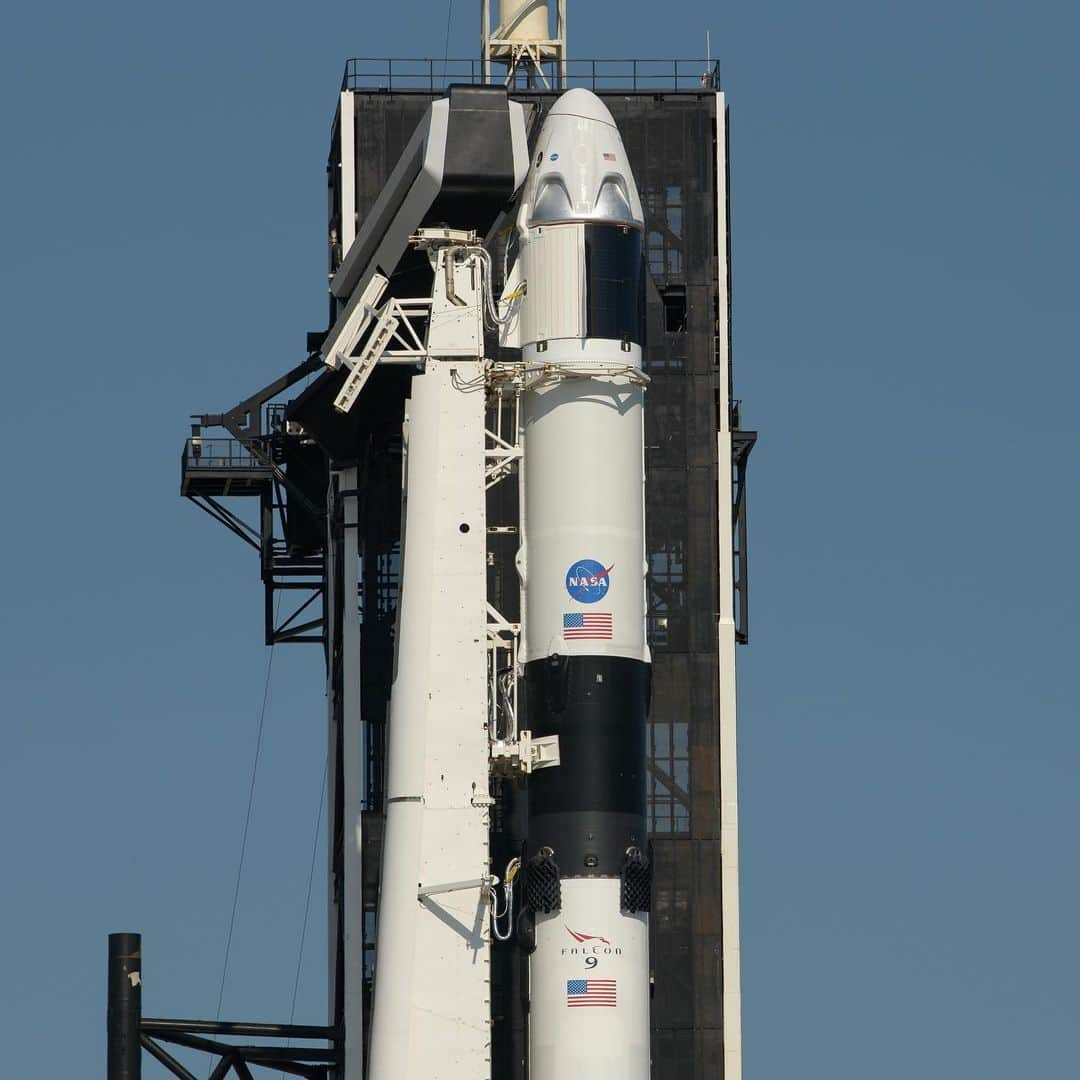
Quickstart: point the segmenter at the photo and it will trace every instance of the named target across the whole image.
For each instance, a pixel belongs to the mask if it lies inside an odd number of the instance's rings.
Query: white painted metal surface
[[[533,165],[522,191],[519,218],[530,226],[561,221],[599,220],[632,224],[641,227],[644,222],[642,207],[619,132],[609,111],[596,95],[584,89],[573,89],[562,95],[552,107],[537,138],[533,154]]]
[[[550,37],[548,0],[498,0],[496,11],[498,25],[497,36],[506,40],[521,43],[532,41],[545,41]]]
[[[729,328],[725,300],[729,287],[727,220],[726,104],[724,93],[716,94],[716,136],[718,289],[721,299],[718,326],[718,352],[722,366],[719,374],[718,491],[718,656],[720,744],[721,906],[723,945],[722,953],[724,1080],[742,1080],[739,896],[739,853],[734,595],[733,576],[732,478],[729,382]]]
[[[483,348],[482,255],[465,244],[433,246],[434,278],[424,371],[414,377],[406,412],[401,580],[388,735],[386,817],[376,943],[377,958],[369,1069],[372,1080],[476,1080],[490,1071],[489,855],[488,608],[486,596],[486,446]]]
[[[356,235],[356,166],[355,143],[355,99],[352,91],[341,91],[339,99],[340,142],[340,249],[344,255],[351,247]]]
[[[415,377],[408,407],[402,577],[389,730],[386,827],[377,931],[377,965],[370,1059],[371,1080],[474,1080],[485,1075],[490,1056],[488,890],[478,887],[418,897],[417,889],[485,878],[488,872],[488,746],[486,720],[486,604],[484,467],[484,400],[481,361],[430,361],[425,372]]]
[[[526,342],[554,339],[580,339],[584,337],[585,328],[583,267],[584,263],[584,233],[581,224],[565,224],[535,229],[529,237],[526,254],[523,250],[522,272],[526,275],[530,292],[525,303],[520,305],[521,341]]]
[[[357,358],[348,360],[350,372],[334,401],[334,407],[338,412],[347,413],[352,407],[378,362],[381,358],[398,330],[399,320],[389,308],[380,314]]]
[[[524,487],[525,531],[518,564],[528,597],[521,654],[522,663],[552,654],[622,656],[646,662],[644,567],[642,547],[643,499],[642,442],[643,390],[625,377],[570,377],[539,384],[524,396],[525,452],[528,480]],[[578,615],[610,622],[610,640],[575,640],[564,624],[566,615]],[[618,342],[606,342],[611,363],[626,363]],[[566,355],[557,341],[548,351],[554,365]]]
[[[514,273],[526,291],[510,333],[521,346],[525,378],[523,398],[522,544],[517,559],[525,596],[521,663],[552,656],[622,657],[646,663],[650,660],[645,631],[643,408],[644,384],[639,325],[615,335],[616,320],[590,323],[589,285],[638,281],[641,248],[632,241],[643,225],[640,202],[617,128],[605,106],[591,92],[571,91],[555,102],[541,130],[517,217],[518,264]],[[532,1080],[564,1080],[568,1077],[650,1080],[648,916],[621,913],[619,876],[562,879],[560,912],[536,916],[536,947],[530,958],[529,1073]],[[590,277],[587,241],[611,255],[605,278]],[[613,264],[624,255],[629,266]]]
[[[485,82],[492,82],[491,62],[496,61],[506,66],[506,84],[510,85],[521,72],[531,85],[551,86],[542,67],[543,62],[554,60],[558,62],[558,85],[566,86],[567,0],[556,0],[554,36],[551,32],[549,0],[497,0],[496,27],[492,28],[490,0],[481,0],[481,52]]]
[[[461,248],[443,247],[437,251],[428,340],[428,355],[435,357],[464,356],[482,356],[484,347],[483,330],[483,297],[480,278],[482,272],[480,258],[468,255]]]
[[[517,219],[519,254],[514,274],[528,289],[517,310],[516,331],[525,367],[522,548],[517,559],[526,597],[521,662],[553,654],[621,656],[646,661],[644,564],[643,380],[639,343],[586,337],[585,231],[587,224],[638,229],[643,225],[641,205],[620,135],[607,108],[589,91],[573,90],[561,96],[550,111],[538,136],[533,166],[523,188]],[[578,638],[567,622],[581,618],[611,629],[609,638]],[[538,213],[547,192],[559,192],[561,202],[550,218]],[[617,208],[604,202],[604,192],[613,187],[621,193]]]
[[[647,916],[619,913],[619,879],[576,879],[562,882],[562,910],[556,914],[538,916],[536,928],[537,949],[530,963],[530,1076],[535,1080],[564,1080],[568,1077],[592,1077],[601,1080],[650,1080],[649,969]]]

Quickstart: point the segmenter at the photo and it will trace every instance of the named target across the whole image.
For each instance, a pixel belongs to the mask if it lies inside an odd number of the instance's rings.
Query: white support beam
[[[490,1074],[489,902],[481,883],[489,879],[489,748],[487,731],[486,546],[483,362],[477,358],[429,361],[424,372],[414,377],[407,408],[401,585],[388,733],[387,800],[377,933],[378,975],[376,979],[370,1050],[370,1080],[480,1080]]]
[[[347,413],[353,405],[396,332],[400,321],[392,314],[392,308],[388,307],[379,317],[359,357],[351,365],[350,373],[334,401],[333,408],[340,413]]]
[[[734,581],[732,502],[732,455],[730,423],[728,294],[730,286],[727,226],[726,105],[724,93],[716,93],[716,163],[717,288],[719,295],[718,350],[719,354],[718,445],[718,593],[719,597],[718,650],[721,862],[722,971],[722,993],[724,1080],[742,1080],[739,897],[739,843],[738,810]]]
[[[339,105],[340,145],[340,186],[341,198],[340,215],[341,251],[343,256],[347,253],[352,244],[356,234],[356,181],[354,96],[351,90],[341,91]]]
[[[484,83],[488,85],[491,81],[491,61],[489,45],[491,30],[490,0],[482,0],[481,7],[482,30],[481,37],[481,53],[483,76]]]
[[[568,89],[567,78],[567,0],[558,0],[557,7],[556,30],[556,37],[560,44],[560,49],[558,61],[559,65],[559,89],[564,90]]]

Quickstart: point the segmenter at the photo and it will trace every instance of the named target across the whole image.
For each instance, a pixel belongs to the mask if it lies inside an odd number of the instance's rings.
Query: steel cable
[[[257,731],[256,743],[238,866],[226,943],[217,1007],[216,1019],[220,1021],[232,942],[235,926],[244,860],[252,812],[257,773],[270,688],[275,646],[271,644],[268,658],[262,702]],[[281,597],[279,592],[277,600],[279,607]],[[275,625],[277,620],[277,611],[275,611]]]
[[[288,1023],[292,1026],[294,1022],[306,935],[319,843],[320,832],[326,794],[329,758],[324,762],[316,820],[302,926]],[[291,1036],[286,1045],[291,1047]],[[279,1076],[284,1080],[284,1072]]]
[[[445,83],[447,72],[451,23],[453,4],[453,0],[449,0],[448,7],[448,12],[446,34],[446,40],[444,52],[444,58],[443,79]]]

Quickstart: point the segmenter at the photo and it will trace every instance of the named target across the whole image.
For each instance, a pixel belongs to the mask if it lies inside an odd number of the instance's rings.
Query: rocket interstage
[[[647,1080],[649,1073],[648,871],[645,802],[646,723],[650,657],[645,635],[645,578],[642,345],[644,314],[643,212],[620,135],[607,108],[589,91],[571,90],[558,99],[542,125],[521,199],[506,290],[526,287],[509,337],[521,349],[527,381],[523,399],[522,542],[517,565],[523,584],[522,660],[528,725],[534,737],[558,736],[560,765],[529,776],[525,904],[535,922],[535,947],[530,960],[530,1077],[551,1080],[592,1068],[596,1077]]]

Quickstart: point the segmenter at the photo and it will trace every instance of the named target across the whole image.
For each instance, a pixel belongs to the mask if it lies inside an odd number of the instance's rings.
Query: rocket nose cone
[[[562,94],[551,108],[549,116],[571,115],[615,126],[613,117],[602,101],[591,91],[581,88],[574,88]]]

